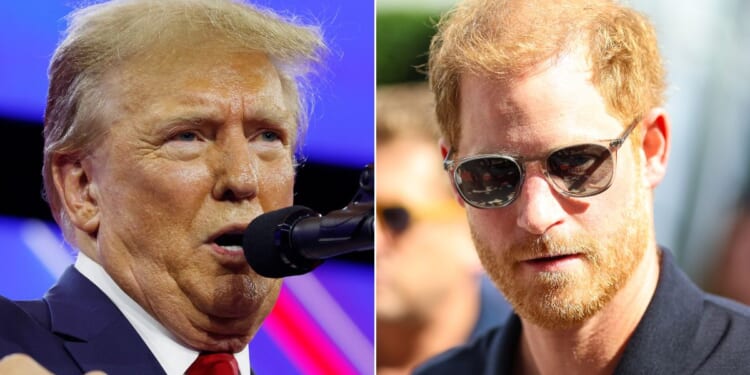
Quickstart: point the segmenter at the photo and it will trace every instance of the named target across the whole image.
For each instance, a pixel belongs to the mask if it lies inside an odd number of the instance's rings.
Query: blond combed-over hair
[[[294,18],[284,18],[270,11],[247,4],[225,0],[115,0],[82,8],[71,13],[66,34],[53,55],[48,72],[50,83],[44,121],[44,160],[43,173],[45,197],[49,203],[55,220],[65,229],[69,223],[54,185],[52,174],[52,160],[55,155],[76,158],[94,149],[107,131],[107,120],[102,113],[107,101],[104,91],[104,81],[107,74],[133,60],[150,59],[154,56],[177,55],[191,52],[191,46],[201,45],[229,52],[245,51],[266,53],[279,72],[285,97],[288,101],[297,121],[297,134],[292,143],[297,146],[306,132],[308,104],[310,95],[308,76],[320,62],[326,49],[319,27],[302,24]]]
[[[664,103],[665,74],[658,48],[655,30],[645,16],[614,1],[603,0],[465,0],[443,16],[437,26],[437,32],[431,43],[428,66],[429,80],[436,99],[436,111],[442,135],[450,146],[455,149],[460,139],[460,82],[462,75],[472,74],[499,82],[511,82],[531,72],[542,63],[558,58],[580,47],[584,47],[590,64],[592,83],[604,99],[609,112],[626,126],[651,108],[660,106]],[[634,132],[634,138],[638,139],[638,132]]]

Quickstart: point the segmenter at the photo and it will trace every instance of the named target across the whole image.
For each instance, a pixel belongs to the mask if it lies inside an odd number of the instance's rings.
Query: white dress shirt
[[[150,315],[137,303],[121,289],[101,266],[83,253],[79,252],[74,267],[101,290],[115,305],[123,314],[149,348],[167,374],[172,375],[182,375],[197,358],[200,352],[183,345],[161,324]],[[239,366],[241,375],[250,375],[250,364],[248,347],[247,346],[240,352],[234,354]]]

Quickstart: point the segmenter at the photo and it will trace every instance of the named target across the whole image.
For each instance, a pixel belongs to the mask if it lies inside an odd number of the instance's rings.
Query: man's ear
[[[91,177],[90,165],[83,160],[55,154],[52,158],[52,171],[55,188],[60,198],[62,208],[66,212],[73,226],[86,233],[93,235],[97,232],[99,226],[100,212],[98,205],[98,192],[96,186]]]
[[[652,108],[643,119],[644,125],[644,131],[642,139],[642,153],[645,158],[645,175],[647,184],[653,189],[662,181],[666,171],[669,156],[671,137],[670,122],[667,112],[662,108]]]
[[[465,207],[465,203],[459,194],[454,183],[452,174],[448,172],[448,178],[450,178],[450,183],[452,190],[454,198],[462,207]],[[441,137],[438,142],[440,148],[442,159],[444,160],[450,151],[451,147],[450,146],[445,139]]]

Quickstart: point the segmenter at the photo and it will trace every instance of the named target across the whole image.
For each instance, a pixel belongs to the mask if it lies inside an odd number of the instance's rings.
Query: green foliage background
[[[425,80],[424,67],[427,61],[430,40],[434,33],[434,26],[439,18],[439,14],[426,11],[388,11],[386,12],[378,12],[376,22],[376,72],[378,85],[412,81]]]

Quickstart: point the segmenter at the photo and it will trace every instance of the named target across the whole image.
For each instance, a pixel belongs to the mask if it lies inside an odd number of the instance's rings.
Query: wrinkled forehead
[[[263,52],[223,48],[207,45],[199,45],[187,52],[179,51],[154,52],[131,57],[108,69],[101,81],[101,94],[108,98],[99,113],[109,116],[120,114],[125,115],[156,109],[160,106],[177,103],[185,107],[193,105],[197,108],[213,101],[238,102],[254,111],[259,117],[283,124],[296,136],[297,129],[296,116],[298,110],[294,83],[287,83],[272,59]]]
[[[240,85],[255,86],[272,77],[279,80],[279,71],[270,58],[264,52],[248,50],[215,49],[207,45],[193,47],[189,52],[181,51],[160,51],[146,52],[126,59],[109,69],[105,77],[118,85],[124,90],[141,90],[145,88],[158,92],[172,90],[177,86],[188,86],[203,85],[207,87],[215,87]],[[141,96],[149,93],[140,91]]]

